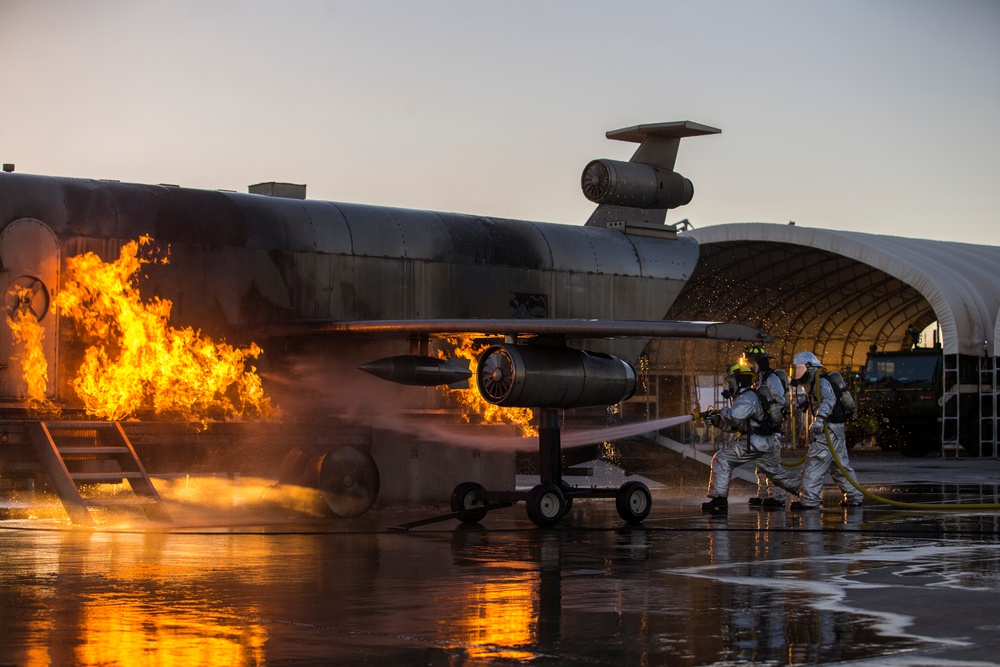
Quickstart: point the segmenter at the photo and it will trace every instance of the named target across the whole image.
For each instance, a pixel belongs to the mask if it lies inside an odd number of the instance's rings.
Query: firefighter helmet
[[[738,363],[729,367],[727,371],[726,380],[730,386],[730,390],[735,393],[735,389],[742,389],[751,387],[757,381],[757,374],[748,366],[744,364]]]
[[[797,353],[794,357],[791,374],[792,384],[795,385],[810,381],[812,375],[816,368],[821,368],[822,364],[815,354],[807,351]]]

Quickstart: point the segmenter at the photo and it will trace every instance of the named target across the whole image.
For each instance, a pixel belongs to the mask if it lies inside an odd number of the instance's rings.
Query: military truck
[[[944,358],[940,346],[899,351],[869,352],[865,366],[858,379],[859,419],[869,420],[874,426],[874,443],[882,449],[900,451],[903,455],[918,457],[942,450],[942,441],[955,441],[956,437],[968,454],[992,456],[992,446],[985,446],[989,451],[980,451],[978,387],[977,383],[978,361],[975,357],[960,355],[958,365],[958,383],[952,376],[946,392],[943,364]]]

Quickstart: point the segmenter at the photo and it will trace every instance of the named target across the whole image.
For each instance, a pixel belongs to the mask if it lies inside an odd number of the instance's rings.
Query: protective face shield
[[[790,373],[792,385],[797,385],[809,382],[815,369],[821,367],[822,364],[813,352],[799,352],[794,356],[792,368]]]

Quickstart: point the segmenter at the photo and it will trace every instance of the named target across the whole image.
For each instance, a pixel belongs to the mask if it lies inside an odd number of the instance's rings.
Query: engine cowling
[[[586,197],[594,203],[648,209],[672,209],[688,204],[693,198],[694,191],[692,182],[676,172],[641,163],[625,162],[605,159],[591,161],[585,168],[581,178],[581,186]]]
[[[478,388],[484,400],[503,407],[564,408],[610,405],[630,398],[637,388],[637,375],[634,367],[627,362],[611,355],[564,347],[499,344],[488,348],[480,355],[476,375]]]

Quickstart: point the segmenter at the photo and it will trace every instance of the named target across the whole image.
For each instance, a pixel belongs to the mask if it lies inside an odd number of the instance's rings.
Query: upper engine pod
[[[584,169],[581,179],[582,190],[587,198],[595,203],[646,209],[672,209],[688,204],[693,198],[694,191],[692,182],[678,173],[646,164],[605,159],[599,159],[590,162]]]
[[[480,355],[476,375],[479,392],[488,402],[505,407],[564,408],[611,405],[630,398],[637,388],[637,375],[633,366],[623,360],[610,355],[563,347],[500,344],[489,347]]]

